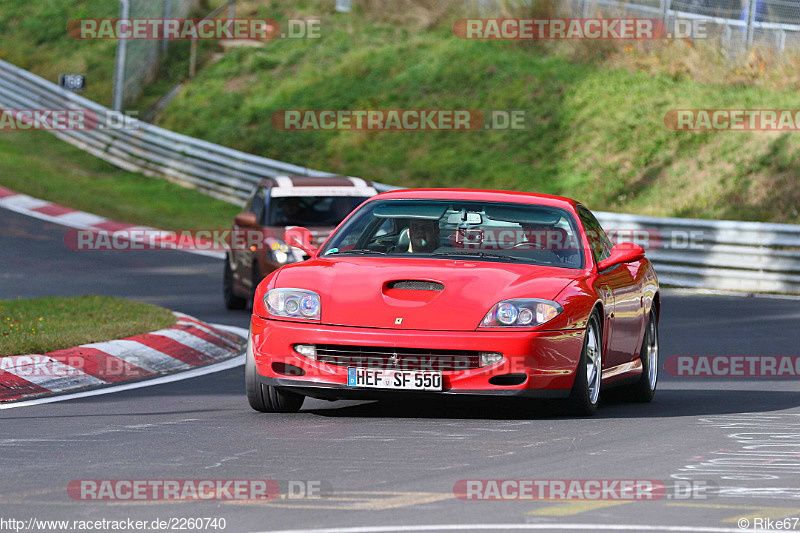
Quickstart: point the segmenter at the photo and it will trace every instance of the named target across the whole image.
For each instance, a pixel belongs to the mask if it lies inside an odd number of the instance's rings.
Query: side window
[[[374,233],[373,238],[378,238],[387,235],[397,235],[396,223],[395,219],[387,218],[376,230]]]
[[[365,233],[372,222],[371,214],[355,218],[350,220],[348,225],[345,230],[336,233],[343,236],[335,246],[341,249],[346,249],[351,248],[356,245],[359,241],[368,237]]]
[[[613,246],[605,231],[592,213],[586,208],[582,206],[578,206],[578,214],[585,229],[595,262],[608,258],[611,250]]]
[[[264,189],[260,189],[256,191],[256,192],[247,210],[255,214],[259,225],[264,225],[265,222],[264,217],[266,208],[266,204],[265,202],[266,198]]]

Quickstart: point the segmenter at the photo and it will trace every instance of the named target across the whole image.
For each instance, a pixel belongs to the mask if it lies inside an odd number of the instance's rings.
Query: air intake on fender
[[[390,289],[418,290],[433,291],[443,291],[444,285],[440,283],[421,280],[398,280],[387,283],[387,287]]]

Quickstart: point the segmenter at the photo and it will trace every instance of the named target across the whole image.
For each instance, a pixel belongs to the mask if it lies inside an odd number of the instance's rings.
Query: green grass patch
[[[76,297],[55,297],[28,299],[0,300],[0,356],[38,353],[42,354],[83,344],[118,339],[169,327],[178,320],[169,310],[149,304],[105,296],[85,295]]]
[[[335,14],[327,3],[274,1],[267,6],[253,2],[247,16],[284,18],[315,15],[321,19],[321,39],[269,41],[263,49],[238,48],[208,67],[169,104],[161,117],[161,126],[252,153],[325,170],[408,187],[460,187],[510,189],[559,194],[579,199],[594,209],[655,215],[799,222],[800,188],[800,139],[794,134],[727,132],[705,133],[670,131],[663,122],[667,110],[685,108],[796,108],[796,91],[697,82],[666,67],[654,73],[607,66],[602,55],[616,53],[615,48],[595,46],[594,56],[581,49],[571,55],[537,44],[455,39],[446,18],[423,28],[378,21],[368,13]],[[271,114],[282,109],[390,109],[394,108],[432,109],[523,110],[527,115],[526,129],[518,131],[431,132],[277,131],[270,123]],[[684,43],[673,44],[675,58],[692,52]]]
[[[116,44],[116,40],[75,40],[66,33],[68,20],[84,18],[112,18],[120,16],[118,3],[105,0],[40,0],[36,1],[10,0],[0,2],[0,33],[3,37],[0,47],[0,58],[56,83],[60,73],[85,73],[87,78],[86,97],[105,105],[110,105],[112,97],[112,85]]]
[[[289,19],[320,19],[320,39],[274,39],[260,48],[234,48],[224,53],[216,42],[200,43],[201,69],[159,116],[161,126],[206,140],[278,160],[407,187],[466,187],[534,191],[575,197],[594,209],[656,215],[800,223],[800,137],[792,133],[724,132],[672,132],[663,124],[666,111],[683,108],[796,109],[797,63],[771,64],[755,52],[737,63],[710,49],[683,42],[647,43],[620,46],[607,42],[532,43],[460,40],[451,33],[453,20],[463,15],[464,4],[432,0],[357,2],[352,13],[336,13],[331,0],[242,0],[236,4],[238,17]],[[43,134],[0,134],[0,185],[124,221],[164,228],[226,226],[239,209],[170,184],[120,171]],[[86,96],[107,105],[110,101],[115,41],[74,41],[66,35],[66,21],[73,18],[116,16],[117,4],[103,0],[45,0],[33,2],[0,2],[0,56],[55,81],[59,72],[86,72],[89,78]],[[269,121],[275,110],[296,109],[461,109],[526,111],[525,130],[456,132],[277,131]],[[144,113],[187,71],[188,43],[176,41],[156,81],[148,87],[135,107]],[[549,16],[549,2],[542,0],[522,16]],[[200,11],[209,11],[222,0],[201,1]]]
[[[16,191],[123,222],[166,229],[228,229],[241,207],[208,196],[196,190],[182,187],[162,179],[150,178],[120,169],[62,141],[47,132],[35,131],[0,132],[0,184]]]

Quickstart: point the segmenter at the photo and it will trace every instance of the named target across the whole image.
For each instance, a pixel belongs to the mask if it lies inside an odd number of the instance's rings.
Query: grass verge
[[[0,300],[0,356],[38,353],[42,354],[56,350],[70,348],[82,344],[119,339],[168,327],[178,320],[169,310],[149,304],[105,296],[85,295],[76,297],[53,297],[29,299]]]
[[[41,131],[28,131],[12,132],[0,132],[0,184],[15,191],[123,222],[166,229],[228,229],[241,207],[210,197],[192,189],[185,188],[162,179],[154,179],[120,169],[61,141],[49,133]]]

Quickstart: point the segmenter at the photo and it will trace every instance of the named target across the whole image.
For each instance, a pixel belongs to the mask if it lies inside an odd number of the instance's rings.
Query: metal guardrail
[[[52,83],[4,61],[0,61],[0,106],[10,109],[64,109],[89,110],[97,115],[98,127],[88,130],[60,130],[53,133],[60,139],[124,169],[189,185],[217,198],[238,203],[247,197],[255,184],[263,178],[289,174],[303,174],[311,176],[332,176],[333,174],[253,155],[173,132],[126,116],[59,87]],[[129,125],[124,130],[114,126],[127,120]],[[395,187],[378,184],[379,190],[389,190]]]
[[[189,185],[218,198],[239,203],[251,192],[253,185],[263,178],[289,174],[328,176],[332,174],[253,155],[187,136],[131,119],[131,129],[109,128],[109,120],[119,122],[123,116],[6,62],[0,61],[0,107],[8,109],[89,109],[98,115],[98,127],[91,130],[55,131],[57,137],[121,168]],[[598,217],[606,229],[615,228],[623,238],[630,230],[647,230],[650,243],[648,254],[656,266],[661,282],[669,285],[745,291],[800,293],[800,226],[780,224],[661,218],[598,212]],[[377,188],[382,191],[398,188],[378,183]]]
[[[650,240],[647,256],[654,262],[661,283],[675,286],[756,292],[800,293],[800,225],[652,217],[600,212],[596,214],[604,228],[616,228],[624,240],[631,240],[629,232],[642,229],[642,239],[634,237],[632,241]]]

